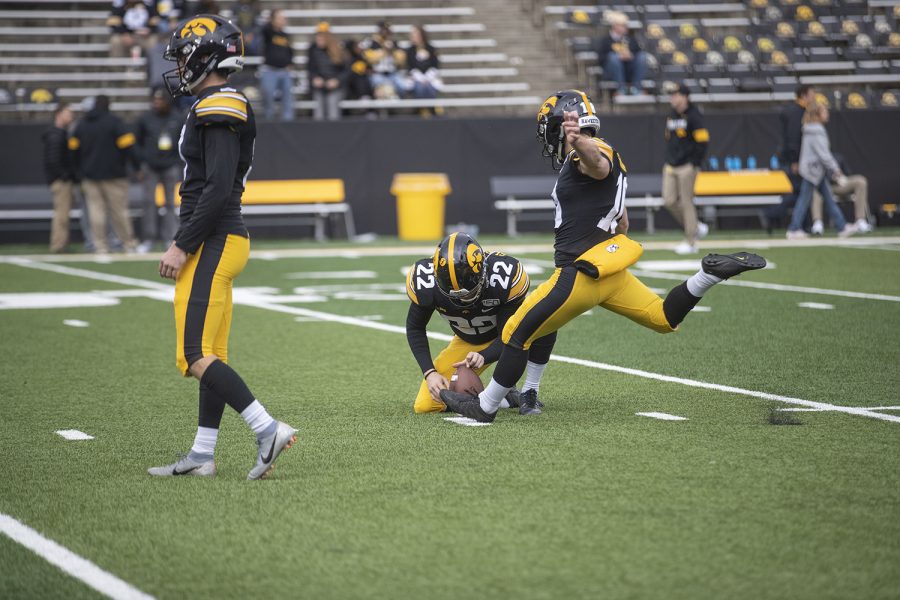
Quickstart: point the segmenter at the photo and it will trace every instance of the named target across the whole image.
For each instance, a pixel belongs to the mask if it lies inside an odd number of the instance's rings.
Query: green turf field
[[[779,247],[760,250],[775,266],[740,278],[760,287],[724,285],[712,290],[676,334],[661,337],[599,308],[563,329],[540,390],[546,413],[531,418],[505,410],[490,427],[468,427],[445,421],[442,415],[413,415],[411,405],[421,378],[402,333],[407,307],[402,270],[416,259],[407,246],[358,247],[273,244],[251,261],[238,282],[230,361],[275,416],[300,428],[299,443],[282,457],[270,481],[244,481],[256,453],[252,435],[237,415],[226,411],[217,453],[220,474],[214,479],[150,479],[145,468],[174,461],[176,451],[188,451],[196,426],[196,382],[180,378],[174,366],[174,327],[169,289],[157,278],[153,259],[100,263],[80,259],[20,265],[0,258],[0,457],[0,514],[11,516],[149,595],[161,598],[766,598],[900,598],[900,239],[891,238],[871,247]],[[97,592],[0,534],[0,598],[99,597]],[[670,251],[648,250],[637,267],[646,283],[662,293],[693,271]],[[550,275],[548,251],[518,254],[531,269],[533,286]],[[54,432],[74,428],[96,439],[68,442]],[[687,418],[671,422],[635,415],[658,411]],[[801,426],[775,426],[769,419],[799,419]],[[445,335],[450,330],[435,316],[431,330]],[[776,412],[776,408],[818,408],[830,411]]]

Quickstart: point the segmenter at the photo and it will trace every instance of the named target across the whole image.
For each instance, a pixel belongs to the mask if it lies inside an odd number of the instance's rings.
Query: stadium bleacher
[[[147,82],[145,57],[109,57],[109,29],[106,25],[109,1],[89,0],[69,3],[50,0],[23,2],[0,1],[0,118],[26,120],[52,109],[57,99],[77,104],[85,98],[102,92],[111,97],[113,111],[136,112],[146,108],[151,82]],[[389,19],[402,47],[413,24],[423,24],[440,54],[444,84],[440,97],[434,100],[344,100],[343,108],[388,111],[434,107],[448,108],[495,105],[496,98],[502,96],[506,107],[533,107],[541,99],[529,93],[532,89],[494,38],[485,36],[485,27],[472,6],[447,6],[432,0],[340,0],[336,7],[321,8],[321,3],[292,0],[277,3],[291,20],[287,32],[293,36],[296,75],[295,86],[296,109],[308,113],[314,104],[307,99],[306,52],[317,22],[327,19],[332,25],[332,31],[341,37],[359,39],[375,32],[377,20]],[[255,86],[253,73],[262,58],[249,55],[241,86]],[[268,0],[262,3],[263,10],[276,5]]]
[[[603,12],[610,9],[626,13],[633,29],[638,31],[649,56],[650,74],[643,84],[646,95],[614,97],[614,103],[625,106],[648,105],[665,101],[664,91],[675,82],[684,80],[698,92],[694,100],[708,104],[789,100],[797,83],[809,83],[839,93],[837,106],[845,107],[844,97],[864,98],[871,108],[895,108],[896,89],[900,87],[900,3],[895,0],[842,0],[834,3],[822,0],[749,0],[741,3],[707,0],[692,3],[563,5],[535,2],[543,20],[546,36],[557,41],[560,50],[591,89],[609,91],[616,87],[604,81],[592,42],[603,30]]]

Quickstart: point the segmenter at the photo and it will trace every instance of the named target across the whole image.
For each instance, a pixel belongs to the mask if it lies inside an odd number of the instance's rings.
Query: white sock
[[[213,456],[217,441],[219,430],[214,428],[202,427],[198,427],[194,442],[190,452],[197,457],[209,458]]]
[[[259,403],[258,400],[254,400],[244,411],[240,413],[242,417],[248,425],[258,436],[264,433],[269,429],[274,426],[275,422],[273,418],[269,415],[264,406]]]
[[[511,407],[508,401],[507,401],[505,397],[501,402],[500,404],[500,408],[505,409],[506,409]]]
[[[522,388],[522,392],[532,389],[537,392],[539,390],[540,380],[547,365],[546,364],[539,364],[528,361],[527,364],[526,375],[526,379]]]
[[[487,387],[479,395],[481,409],[488,413],[496,413],[505,397],[511,388],[505,387],[498,383],[492,378]]]
[[[686,285],[690,294],[698,298],[702,297],[706,292],[716,284],[724,280],[711,274],[705,272],[701,269],[695,274],[686,280]]]

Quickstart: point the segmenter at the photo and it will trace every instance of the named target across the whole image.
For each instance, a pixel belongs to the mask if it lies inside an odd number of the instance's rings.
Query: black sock
[[[534,341],[530,347],[527,359],[530,362],[537,364],[548,364],[557,336],[557,332],[553,332]]]
[[[664,300],[663,307],[664,313],[671,327],[676,328],[701,299],[691,294],[687,288],[686,282],[683,282],[670,291]]]
[[[205,385],[237,412],[242,413],[248,406],[254,402],[255,398],[243,380],[231,367],[219,360],[215,360],[208,366],[201,379],[201,384]]]
[[[225,405],[225,401],[213,391],[205,384],[201,382],[199,390],[199,411],[198,426],[207,428],[218,429],[224,412]]]
[[[513,388],[525,371],[528,359],[528,352],[508,345],[504,345],[503,350],[492,377],[496,382],[504,387]]]

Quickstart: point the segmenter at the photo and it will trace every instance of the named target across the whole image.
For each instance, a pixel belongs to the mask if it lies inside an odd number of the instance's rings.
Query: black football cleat
[[[542,413],[543,403],[538,400],[537,390],[530,389],[520,393],[519,415],[537,415]]]
[[[520,405],[520,392],[516,387],[512,387],[505,397],[508,403],[510,408],[518,408]]]
[[[451,411],[483,423],[490,423],[494,421],[496,413],[487,413],[481,407],[479,397],[463,393],[453,392],[446,389],[440,390],[440,398],[447,406]]]
[[[767,264],[765,259],[758,255],[746,252],[739,252],[725,255],[715,254],[709,254],[702,259],[702,270],[706,273],[720,278],[725,280],[749,270],[755,270],[764,268]]]

